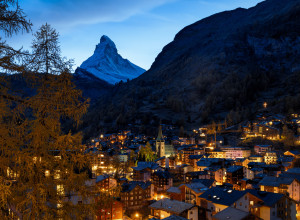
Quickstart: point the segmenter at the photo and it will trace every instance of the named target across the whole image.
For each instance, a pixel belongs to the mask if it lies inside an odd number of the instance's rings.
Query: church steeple
[[[160,124],[158,134],[156,141],[162,141],[163,139],[162,131],[162,127]]]
[[[159,157],[161,157],[165,156],[165,143],[162,133],[162,127],[160,124],[158,134],[156,141],[156,152],[158,153]]]

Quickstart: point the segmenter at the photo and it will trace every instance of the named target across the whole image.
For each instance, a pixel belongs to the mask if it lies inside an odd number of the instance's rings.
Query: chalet
[[[117,186],[117,180],[106,174],[102,175],[100,175],[96,177],[96,183],[97,187],[101,190],[105,190],[106,191]]]
[[[194,172],[187,172],[185,175],[185,181],[186,183],[190,183],[193,179],[210,179],[210,174],[206,171],[198,171]]]
[[[269,192],[278,193],[288,194],[290,198],[298,202],[300,202],[300,183],[298,179],[294,178],[284,177],[285,176],[278,177],[266,176],[259,182],[260,190]]]
[[[171,200],[184,201],[184,194],[179,187],[170,187],[166,192],[166,193]]]
[[[200,201],[199,196],[207,190],[209,189],[203,184],[199,182],[192,182],[194,183],[184,184],[180,185],[179,188],[183,194],[184,202],[193,204],[198,205],[200,205]]]
[[[224,165],[224,159],[216,158],[201,158],[197,163],[197,170],[200,171],[204,171],[206,168],[214,166],[219,166],[217,165],[221,166]]]
[[[198,161],[204,156],[202,155],[189,155],[189,160],[188,162],[194,169],[195,172],[197,169],[197,161]]]
[[[158,192],[161,191],[165,191],[171,187],[173,186],[173,178],[169,172],[167,171],[155,171],[152,175],[152,180],[155,187]]]
[[[257,135],[258,136],[272,140],[277,140],[281,138],[281,133],[280,129],[277,128],[272,126],[260,123],[254,127],[255,132]]]
[[[260,174],[263,174],[263,168],[257,167],[255,167],[250,170],[253,172],[254,178],[258,178],[256,177]]]
[[[215,180],[218,184],[222,184],[225,180],[226,177],[225,172],[226,169],[221,167],[222,166],[212,166],[214,167],[210,167],[206,168],[206,169],[210,176],[210,178]]]
[[[99,210],[98,214],[96,218],[98,220],[122,220],[123,218],[123,214],[124,210],[123,209],[123,204],[119,201],[115,200],[113,201],[112,201],[110,205],[107,206],[109,207],[101,207]]]
[[[109,173],[110,169],[110,166],[108,166],[110,163],[111,157],[108,156],[107,152],[101,151],[98,148],[94,147],[95,148],[90,148],[85,151],[86,154],[89,154],[90,162],[91,166],[92,176],[94,178],[104,172]]]
[[[257,154],[262,155],[263,155],[267,152],[272,151],[272,146],[270,145],[255,145],[254,148],[254,150]]]
[[[238,158],[236,159],[235,160],[235,165],[240,166],[247,167],[247,165],[249,162],[250,161],[246,158]]]
[[[247,189],[245,192],[249,193],[250,207],[250,212],[256,216],[260,217],[260,218],[265,220],[282,219],[287,219],[296,220],[296,205],[295,201],[282,194],[278,193],[267,192],[259,191],[251,189]]]
[[[137,167],[132,167],[133,171],[133,179],[137,181],[147,181],[151,180],[151,176],[155,171],[159,169],[159,165],[153,162],[138,162]]]
[[[192,166],[185,164],[180,164],[182,165],[177,165],[175,169],[169,169],[169,171],[173,176],[175,178],[179,180],[184,181],[185,179],[185,177],[186,173],[191,172],[195,171],[194,170]]]
[[[136,181],[130,181],[132,182],[125,183],[122,185],[121,196],[121,201],[123,204],[125,209],[128,210],[137,210],[147,206],[148,205],[147,201],[152,200],[154,197],[154,188],[153,184],[149,181],[148,182]]]
[[[209,189],[201,195],[199,196],[200,200],[200,206],[206,209],[206,219],[212,219],[212,216],[221,211],[229,207],[236,208],[243,211],[248,212],[249,210],[249,196],[247,192],[221,188],[222,187],[214,187]]]
[[[286,171],[292,168],[294,164],[296,161],[296,159],[294,157],[290,156],[282,156],[284,157],[280,157],[277,159],[277,163],[283,165],[281,166],[285,169],[283,170]]]
[[[244,177],[244,171],[242,166],[232,166],[228,168],[227,167],[226,174],[226,182],[232,184],[237,184],[239,180],[243,179]]]

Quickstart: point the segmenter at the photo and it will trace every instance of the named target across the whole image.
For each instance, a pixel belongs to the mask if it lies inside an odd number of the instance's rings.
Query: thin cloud
[[[175,0],[83,0],[25,0],[20,2],[21,6],[34,23],[43,23],[48,22],[55,25],[63,26],[67,25],[67,27],[85,24],[94,24],[108,22],[121,22],[135,15],[146,12],[154,8]]]

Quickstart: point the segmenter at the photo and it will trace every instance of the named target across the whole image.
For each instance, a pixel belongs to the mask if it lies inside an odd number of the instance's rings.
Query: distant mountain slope
[[[83,96],[84,96],[91,99],[91,103],[93,103],[97,100],[102,96],[110,92],[113,86],[105,81],[100,79],[92,74],[78,67],[73,75],[73,79],[76,86],[83,92]]]
[[[86,122],[95,117],[106,122],[115,122],[115,125],[125,125],[129,123],[140,122],[145,124],[150,123],[152,119],[162,119],[168,122],[186,126],[197,126],[201,123],[213,120],[224,120],[229,111],[236,121],[247,117],[260,106],[263,101],[268,101],[269,107],[277,111],[300,110],[300,0],[267,0],[248,10],[240,8],[232,11],[227,11],[210,16],[186,27],[177,34],[172,42],[164,47],[149,70],[136,79],[114,88],[114,92],[100,99],[98,104],[86,118]],[[97,131],[93,124],[89,124],[89,131]]]
[[[101,37],[100,42],[96,47],[94,54],[81,64],[80,69],[84,70],[94,75],[94,76],[111,84],[117,83],[121,81],[126,82],[128,78],[130,80],[137,77],[146,71],[145,70],[137,66],[126,59],[124,59],[119,55],[116,47],[113,41],[105,35]]]

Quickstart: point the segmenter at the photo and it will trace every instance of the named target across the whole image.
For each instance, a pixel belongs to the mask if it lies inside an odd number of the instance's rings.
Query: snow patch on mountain
[[[96,47],[94,54],[81,64],[80,68],[85,70],[97,77],[111,84],[117,83],[121,81],[125,81],[128,79],[130,80],[137,77],[146,71],[138,66],[132,63],[128,60],[123,58],[118,53],[116,46],[112,40],[108,36],[103,35],[100,40],[100,43]]]

